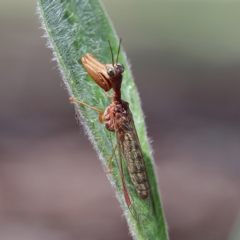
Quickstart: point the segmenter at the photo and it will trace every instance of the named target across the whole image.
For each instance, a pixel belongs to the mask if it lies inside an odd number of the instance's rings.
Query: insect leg
[[[116,146],[115,146],[111,155],[108,162],[108,168],[107,173],[111,173],[112,172],[111,168],[113,157],[117,148],[117,143]]]
[[[68,99],[72,102],[76,102],[77,103],[85,106],[92,109],[93,110],[99,113],[99,120],[101,123],[104,122],[103,115],[103,111],[97,108],[91,106],[83,102],[79,101],[76,99],[72,97],[71,97]]]
[[[108,98],[112,98],[112,97],[109,93],[105,92],[105,94]]]

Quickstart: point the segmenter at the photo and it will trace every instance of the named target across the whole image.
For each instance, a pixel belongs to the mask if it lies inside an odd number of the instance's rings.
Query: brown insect
[[[120,173],[124,195],[127,206],[131,207],[131,201],[125,184],[122,163],[122,155],[124,156],[133,185],[141,198],[144,199],[148,198],[150,188],[142,150],[135,127],[132,114],[129,107],[129,103],[121,99],[121,92],[122,74],[124,71],[124,66],[120,63],[118,63],[118,58],[120,50],[121,40],[120,40],[116,62],[114,63],[112,48],[110,42],[109,43],[112,59],[112,64],[104,64],[98,61],[93,55],[88,53],[80,59],[84,67],[93,80],[103,89],[107,92],[111,89],[113,89],[112,99],[112,103],[107,108],[103,114],[103,111],[70,97],[70,101],[76,102],[92,109],[99,113],[99,122],[105,122],[106,129],[115,133],[116,135],[117,143],[109,160],[108,168],[108,172],[111,172],[111,163],[116,150],[118,148],[119,164]]]

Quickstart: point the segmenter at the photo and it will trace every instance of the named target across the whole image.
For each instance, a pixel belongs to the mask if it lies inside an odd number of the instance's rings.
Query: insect
[[[114,148],[108,164],[108,172],[111,173],[111,163],[116,150],[118,151],[119,168],[125,200],[128,207],[131,207],[131,202],[124,179],[124,176],[122,162],[122,155],[124,156],[130,176],[133,185],[141,199],[145,199],[148,198],[150,187],[149,183],[143,155],[141,147],[135,127],[133,117],[129,107],[129,103],[125,101],[121,98],[121,92],[122,74],[124,71],[124,66],[120,63],[118,63],[118,58],[120,50],[121,40],[120,41],[116,61],[114,64],[114,60],[112,48],[110,42],[109,43],[112,60],[112,64],[104,64],[97,60],[93,55],[88,53],[80,59],[86,71],[97,84],[106,92],[113,88],[113,93],[111,97],[113,102],[108,106],[104,112],[83,102],[82,102],[70,97],[70,101],[79,103],[96,111],[99,113],[99,122],[106,122],[105,126],[107,130],[115,132],[116,136],[116,145]]]

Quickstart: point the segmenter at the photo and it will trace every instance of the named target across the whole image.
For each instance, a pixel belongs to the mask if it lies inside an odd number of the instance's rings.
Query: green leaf
[[[101,4],[96,0],[38,0],[38,10],[42,24],[48,39],[48,46],[52,48],[54,57],[57,62],[66,88],[70,96],[75,98],[97,108],[104,110],[111,102],[106,96],[104,92],[87,74],[82,65],[80,58],[87,53],[92,53],[97,59],[103,63],[111,63],[111,58],[108,41],[111,42],[115,56],[116,56],[119,40]],[[146,134],[146,130],[137,90],[132,77],[126,57],[125,53],[121,49],[119,57],[119,62],[123,63],[125,67],[125,71],[123,75],[122,92],[122,98],[128,102],[133,115],[135,124],[145,159],[151,190],[150,195],[146,200],[141,199],[132,184],[126,165],[123,160],[124,177],[129,194],[131,198],[131,206],[128,208],[125,201],[123,193],[121,180],[118,167],[118,160],[115,155],[112,168],[113,172],[107,175],[116,192],[118,199],[120,202],[129,225],[130,231],[134,239],[142,239],[167,240],[168,238],[164,217],[158,193],[158,188],[155,174],[153,166],[153,158]],[[111,156],[114,146],[115,138],[114,134],[107,131],[104,125],[98,122],[98,114],[94,111],[82,105],[74,104],[79,119],[98,154],[104,169],[106,172],[109,157]]]

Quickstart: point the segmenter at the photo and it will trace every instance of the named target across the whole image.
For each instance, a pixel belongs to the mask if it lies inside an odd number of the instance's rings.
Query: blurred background
[[[171,240],[227,240],[238,214],[240,206],[240,74],[240,1],[162,1],[124,0],[120,1],[102,0],[112,20],[117,32],[123,39],[123,46],[128,55],[140,94],[149,134],[155,154],[160,189]],[[131,239],[118,202],[93,149],[82,129],[75,123],[73,106],[69,102],[67,93],[62,86],[62,81],[55,62],[51,62],[52,52],[45,47],[46,39],[40,37],[43,35],[35,10],[35,1],[29,0],[16,1],[12,0],[0,0],[0,160],[0,240],[74,240]]]

